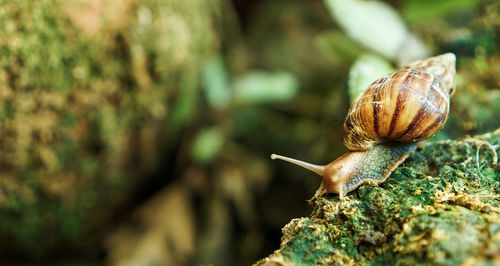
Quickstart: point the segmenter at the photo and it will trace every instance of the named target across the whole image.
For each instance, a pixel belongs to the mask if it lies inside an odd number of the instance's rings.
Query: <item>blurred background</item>
[[[392,1],[330,0],[203,0],[128,0],[12,1],[2,0],[0,8],[0,265],[50,265],[248,265],[266,256],[279,247],[282,227],[293,218],[310,215],[311,209],[306,200],[312,197],[321,180],[313,174],[288,164],[268,159],[273,152],[321,164],[330,162],[347,150],[342,145],[344,117],[353,98],[375,79],[411,61],[446,52],[457,54],[457,90],[452,100],[450,117],[445,129],[433,139],[452,139],[488,132],[500,127],[500,48],[500,3],[492,0],[414,0]]]

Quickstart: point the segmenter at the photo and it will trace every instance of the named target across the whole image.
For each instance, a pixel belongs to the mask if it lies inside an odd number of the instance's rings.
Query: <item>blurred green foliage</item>
[[[223,60],[220,56],[206,63],[203,70],[203,87],[208,103],[214,108],[220,110],[226,108],[230,102],[231,98],[231,93],[226,68],[224,64]]]
[[[401,12],[406,21],[410,24],[432,20],[440,19],[447,15],[465,13],[470,10],[475,8],[477,5],[481,3],[481,0],[444,0],[440,1],[424,0],[407,0],[402,3]]]
[[[192,154],[195,161],[203,163],[206,163],[214,160],[214,157],[216,157],[220,150],[224,142],[224,138],[222,133],[216,128],[207,128],[200,132],[199,133],[194,141],[193,146]]]
[[[276,73],[256,72],[252,72],[235,80],[234,84],[235,100],[236,102],[245,104],[254,104],[278,101],[288,100],[294,97],[298,91],[298,86],[296,78],[291,73]]]
[[[316,42],[321,52],[326,56],[333,58],[330,60],[344,60],[348,63],[354,61],[364,50],[354,41],[348,38],[345,34],[338,30],[330,30],[318,34],[314,41]]]

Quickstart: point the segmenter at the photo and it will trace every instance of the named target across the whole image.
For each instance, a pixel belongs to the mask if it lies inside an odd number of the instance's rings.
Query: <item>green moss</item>
[[[402,265],[427,264],[455,265],[466,262],[492,262],[500,258],[492,252],[500,250],[500,244],[496,236],[500,221],[500,172],[493,167],[493,151],[485,147],[500,144],[500,129],[493,133],[463,140],[430,143],[423,145],[398,168],[394,171],[387,181],[378,186],[363,185],[349,194],[346,200],[340,201],[336,195],[330,194],[313,201],[314,210],[310,218],[295,219],[283,229],[282,247],[270,256],[260,261],[259,264],[267,264],[280,261],[299,264],[311,264],[327,262],[341,264],[337,260],[342,253],[342,262],[353,262],[357,264],[395,264]]]

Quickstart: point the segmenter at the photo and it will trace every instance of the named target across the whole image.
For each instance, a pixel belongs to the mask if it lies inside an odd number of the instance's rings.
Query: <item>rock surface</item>
[[[379,186],[363,185],[356,190],[348,194],[346,199],[341,202],[337,196],[332,194],[313,200],[314,210],[310,217],[293,219],[283,229],[281,247],[268,257],[257,262],[258,265],[323,264],[380,264],[413,265],[417,264],[446,265],[492,263],[500,263],[500,172],[496,165],[496,150],[500,141],[500,129],[492,133],[462,140],[437,142],[424,144],[398,168],[392,174],[387,181]]]

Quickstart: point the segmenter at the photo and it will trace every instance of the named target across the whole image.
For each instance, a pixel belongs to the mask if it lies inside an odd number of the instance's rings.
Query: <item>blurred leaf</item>
[[[397,54],[408,34],[406,27],[400,16],[392,7],[385,3],[377,1],[343,0],[324,0],[327,6],[329,11],[332,16],[347,35],[354,40],[371,49],[389,58],[395,58]]]
[[[227,75],[227,71],[222,58],[219,55],[218,57],[210,61],[204,66],[203,73],[203,81],[204,85],[203,88],[208,101],[210,105],[216,109],[220,110],[226,108],[231,98]]]
[[[335,30],[324,32],[315,37],[315,42],[322,53],[333,60],[342,59],[350,61],[354,61],[357,56],[363,51],[359,45],[352,40],[346,37],[341,31]]]
[[[194,160],[198,162],[205,163],[212,161],[218,154],[224,142],[224,138],[222,133],[216,126],[211,128],[207,128],[201,131],[196,138],[193,145],[192,152],[192,156]]]
[[[392,72],[395,70],[388,61],[384,58],[380,56],[370,53],[365,53],[353,64],[350,70],[348,84],[350,101],[353,102],[355,98],[369,86],[369,85],[382,76]]]
[[[279,73],[252,72],[239,78],[234,82],[235,98],[238,103],[260,103],[283,100],[287,100],[293,98],[296,94],[298,90],[298,81],[291,73]]]
[[[428,49],[422,41],[416,35],[409,33],[397,55],[397,61],[399,66],[403,66],[417,60],[424,59],[429,57],[430,53]]]
[[[409,23],[413,23],[421,21],[426,21],[432,19],[442,18],[442,17],[447,15],[464,11],[471,9],[475,6],[481,1],[477,0],[442,0],[438,1],[430,0],[408,0],[404,2],[401,11],[404,17]]]

